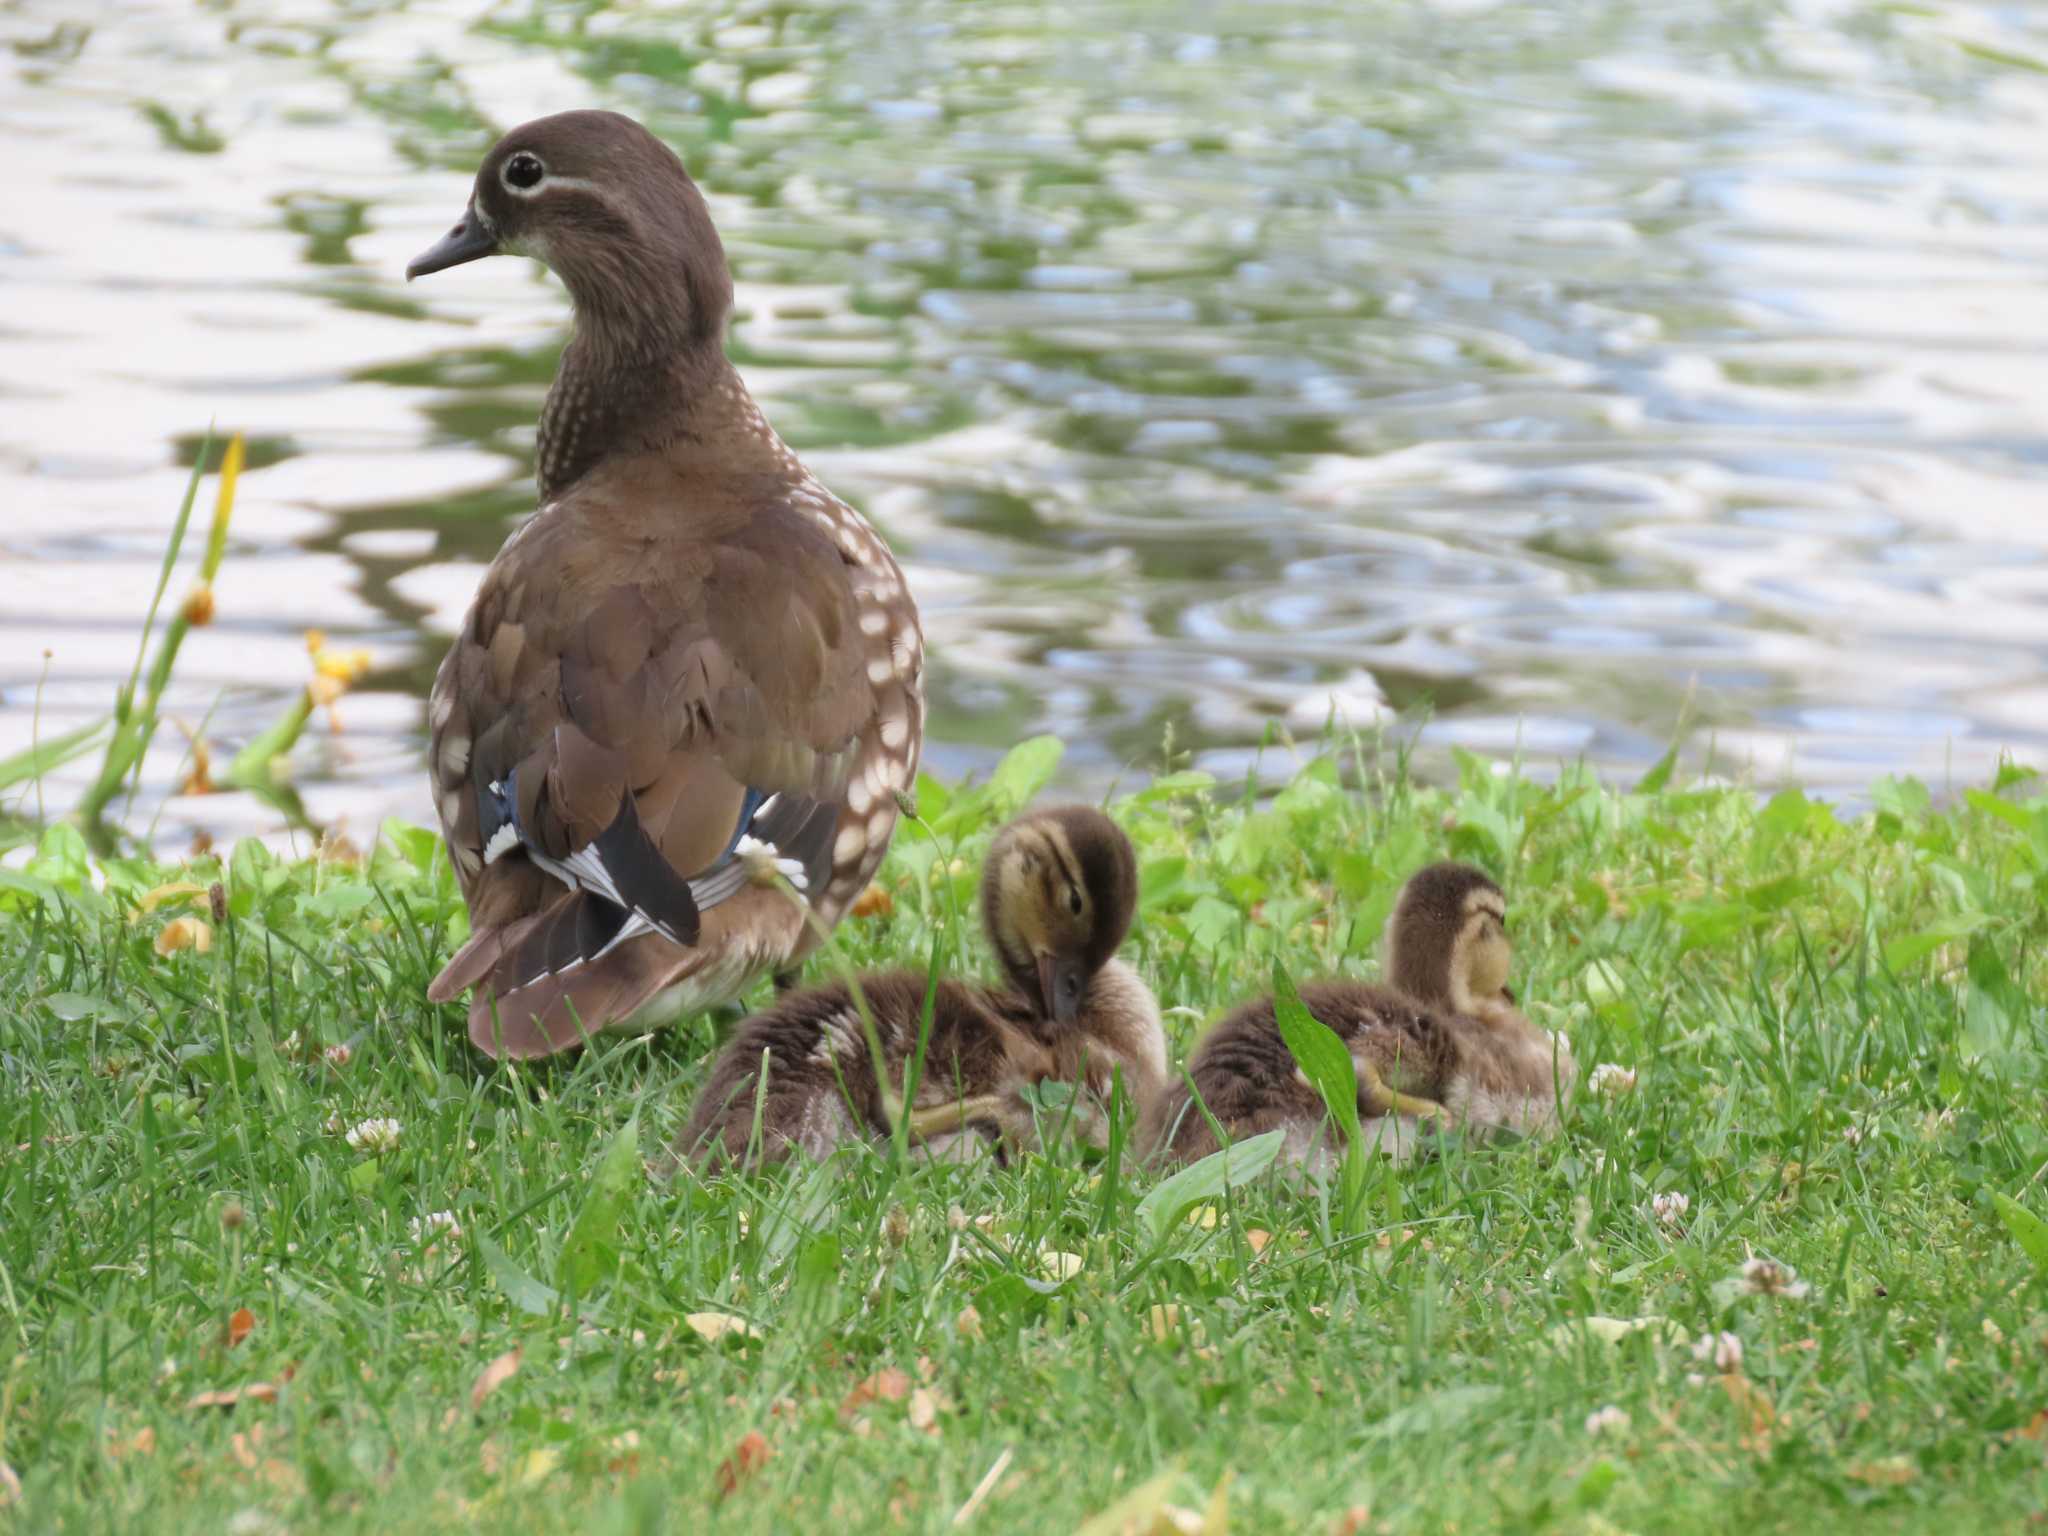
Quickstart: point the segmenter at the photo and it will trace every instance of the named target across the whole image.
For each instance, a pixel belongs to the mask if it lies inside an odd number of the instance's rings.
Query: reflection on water
[[[1068,736],[1087,774],[1153,761],[1165,730],[1230,772],[1271,727],[1314,733],[1328,716],[1424,721],[1424,743],[1642,764],[1683,717],[1717,760],[1851,791],[1883,771],[1977,778],[2005,746],[2039,759],[2048,740],[2048,15],[1958,4],[1931,15],[1823,1],[1546,7],[1454,0],[1378,8],[1253,0],[1056,7],[901,0],[804,8],[412,4],[390,9],[298,0],[191,9],[76,0],[0,4],[10,185],[0,224],[0,754],[87,716],[126,673],[183,471],[210,422],[249,433],[253,455],[214,626],[190,642],[173,703],[186,724],[232,744],[270,721],[304,678],[306,625],[377,656],[375,677],[300,754],[309,805],[320,818],[425,812],[418,700],[483,563],[530,500],[532,426],[565,321],[560,291],[527,263],[498,260],[407,289],[400,270],[459,210],[478,151],[496,129],[548,110],[598,103],[638,114],[677,145],[710,193],[740,281],[732,350],[787,437],[886,527],[921,592],[935,660],[932,761],[957,771],[1037,727]],[[171,800],[164,826],[240,831],[273,819],[240,797]],[[148,783],[174,783],[181,740],[165,732]]]

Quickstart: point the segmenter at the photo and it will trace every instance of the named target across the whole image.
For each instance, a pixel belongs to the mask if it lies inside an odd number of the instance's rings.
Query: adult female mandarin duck
[[[872,526],[818,483],[768,425],[723,352],[733,284],[703,198],[673,151],[631,119],[582,110],[536,120],[510,132],[486,155],[460,223],[407,268],[410,279],[504,252],[543,260],[568,289],[575,326],[540,418],[537,514],[511,536],[489,569],[432,689],[430,776],[443,831],[471,914],[472,934],[428,989],[441,1002],[471,987],[470,1038],[491,1055],[540,1057],[604,1030],[644,1027],[728,1001],[760,974],[794,967],[864,886],[884,854],[921,751],[923,645],[916,609],[897,564]]]
[[[1141,1120],[1167,1086],[1165,1041],[1156,1002],[1142,980],[1116,956],[1134,915],[1137,890],[1136,861],[1127,837],[1105,815],[1086,807],[1037,810],[1012,822],[995,837],[984,868],[981,915],[1006,981],[994,989],[945,977],[936,988],[928,1030],[924,1023],[926,975],[906,969],[862,976],[858,992],[839,982],[792,995],[744,1023],[715,1063],[674,1153],[704,1163],[781,1160],[796,1151],[818,1159],[845,1142],[886,1138],[899,1114],[906,1071],[924,1031],[924,1067],[908,1123],[935,1156],[1034,1145],[1037,1115],[1024,1090],[1044,1082],[1066,1082],[1081,1090],[1062,1118],[1081,1139],[1101,1144],[1108,1133],[1104,1106],[1119,1077]],[[881,1051],[879,1078],[866,1023]]]
[[[1456,1122],[1480,1134],[1501,1130],[1540,1135],[1556,1128],[1559,1094],[1577,1075],[1568,1049],[1520,1014],[1506,986],[1512,958],[1502,891],[1488,876],[1470,866],[1442,862],[1419,871],[1403,887],[1387,930],[1387,986],[1339,979],[1302,987],[1303,1005],[1342,1039],[1352,1055],[1358,1083],[1358,1112],[1369,1140],[1397,1158],[1413,1153],[1418,1121]],[[1290,1164],[1326,1165],[1338,1156],[1320,1094],[1301,1073],[1277,1026],[1271,997],[1242,1005],[1206,1033],[1187,1064],[1200,1105],[1185,1090],[1160,1102],[1148,1140],[1175,1160],[1192,1160],[1217,1149],[1212,1119],[1233,1141],[1275,1129],[1285,1130],[1282,1158]]]

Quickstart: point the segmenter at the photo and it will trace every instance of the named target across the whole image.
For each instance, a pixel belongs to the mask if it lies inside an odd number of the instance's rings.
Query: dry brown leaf
[[[977,1309],[971,1304],[962,1308],[956,1316],[954,1323],[956,1333],[963,1339],[979,1340],[982,1336],[982,1318]]]
[[[230,1439],[230,1455],[244,1470],[254,1470],[259,1464],[259,1455],[265,1436],[265,1427],[260,1422],[247,1432],[235,1432]]]
[[[1248,1229],[1245,1233],[1245,1238],[1253,1253],[1255,1260],[1263,1256],[1272,1239],[1272,1233],[1263,1229]]]
[[[911,1391],[911,1381],[906,1373],[896,1367],[886,1367],[877,1371],[853,1387],[842,1402],[839,1411],[842,1419],[850,1419],[859,1408],[871,1401],[903,1401]]]
[[[1744,1418],[1745,1429],[1742,1439],[1744,1448],[1762,1455],[1769,1447],[1769,1439],[1776,1420],[1775,1410],[1769,1399],[1744,1376],[1737,1372],[1719,1376],[1721,1387]]]
[[[639,1450],[642,1440],[637,1431],[629,1429],[611,1438],[609,1445],[613,1455],[607,1463],[607,1471],[615,1475],[633,1476],[638,1473],[640,1462]]]
[[[544,1446],[532,1450],[523,1455],[515,1466],[513,1472],[513,1482],[519,1486],[530,1486],[543,1480],[561,1464],[562,1456],[560,1449],[552,1446]]]
[[[1203,1536],[1228,1536],[1229,1489],[1234,1479],[1234,1471],[1227,1469],[1213,1490],[1205,1510],[1202,1528]]]
[[[939,1394],[929,1387],[917,1387],[910,1396],[907,1415],[910,1426],[914,1429],[936,1434],[938,1416],[944,1401]]]
[[[2048,1438],[2048,1408],[2037,1412],[2027,1424],[2006,1433],[2007,1440],[2024,1440],[2040,1442]]]
[[[870,883],[856,899],[849,909],[849,915],[856,919],[884,918],[892,915],[894,907],[893,897],[890,892],[878,883]]]
[[[722,1495],[730,1495],[744,1481],[760,1469],[771,1457],[773,1453],[764,1435],[756,1429],[743,1437],[730,1456],[720,1463],[717,1473],[717,1482]]]
[[[1845,1474],[1852,1479],[1870,1486],[1900,1486],[1914,1481],[1918,1474],[1917,1466],[1907,1457],[1894,1455],[1871,1461],[1851,1464],[1845,1468]]]
[[[210,952],[212,941],[212,930],[206,922],[196,917],[182,916],[167,924],[157,935],[154,942],[155,953],[161,957],[189,948],[198,953]]]
[[[1357,1536],[1368,1527],[1371,1517],[1370,1506],[1363,1504],[1353,1504],[1331,1526],[1331,1536]]]
[[[1082,1271],[1085,1263],[1080,1255],[1060,1250],[1046,1249],[1041,1251],[1040,1260],[1044,1273],[1054,1281],[1062,1282],[1072,1279]]]
[[[728,1313],[707,1311],[689,1314],[684,1319],[686,1325],[708,1343],[730,1338],[750,1340],[760,1338],[759,1332],[743,1318]]]
[[[153,1426],[145,1425],[129,1437],[111,1439],[106,1448],[106,1453],[110,1459],[119,1460],[132,1456],[152,1456],[156,1449],[156,1434]]]
[[[1079,1526],[1076,1536],[1151,1536],[1158,1531],[1168,1505],[1166,1497],[1180,1479],[1181,1473],[1177,1467],[1170,1467],[1134,1489]]]
[[[516,1346],[489,1362],[475,1381],[470,1394],[470,1408],[472,1413],[479,1412],[486,1399],[518,1371],[523,1357],[523,1347]]]
[[[283,1385],[290,1381],[296,1369],[295,1365],[286,1365],[276,1382],[255,1382],[232,1388],[210,1390],[196,1395],[187,1402],[187,1408],[194,1410],[213,1407],[232,1408],[243,1402],[268,1403],[275,1402]]]
[[[138,897],[138,912],[146,914],[169,902],[184,902],[207,894],[207,887],[192,881],[173,881],[155,887]]]
[[[256,1320],[252,1311],[245,1307],[236,1309],[229,1318],[225,1328],[223,1338],[227,1347],[232,1348],[237,1346],[246,1339],[256,1326]]]

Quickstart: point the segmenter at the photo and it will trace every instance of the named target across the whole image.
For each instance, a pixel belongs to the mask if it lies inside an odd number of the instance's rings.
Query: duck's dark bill
[[[411,262],[406,269],[407,281],[496,254],[496,242],[472,212],[467,214],[446,236]]]

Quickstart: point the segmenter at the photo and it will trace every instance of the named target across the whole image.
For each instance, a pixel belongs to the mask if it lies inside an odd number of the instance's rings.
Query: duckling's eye
[[[1068,891],[1067,905],[1071,914],[1078,916],[1082,913],[1084,903],[1082,896],[1078,889],[1070,887]]]
[[[503,177],[508,186],[518,190],[528,190],[537,185],[545,176],[545,168],[538,157],[528,152],[519,152],[510,157],[504,168]]]

